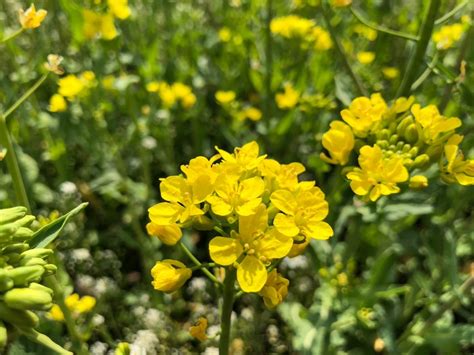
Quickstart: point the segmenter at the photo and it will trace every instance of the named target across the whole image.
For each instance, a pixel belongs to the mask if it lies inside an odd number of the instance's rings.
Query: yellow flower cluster
[[[147,91],[151,93],[157,93],[162,103],[165,108],[172,108],[178,101],[184,109],[188,109],[194,106],[197,100],[196,96],[192,91],[191,87],[180,82],[176,82],[171,84],[171,85],[163,81],[152,81],[146,85]]]
[[[446,117],[440,114],[436,106],[430,105],[423,107],[416,103],[414,97],[397,99],[390,108],[380,94],[374,94],[370,97],[359,97],[353,100],[349,107],[341,111],[342,121],[331,121],[330,128],[322,137],[322,144],[328,154],[321,152],[321,158],[330,164],[345,165],[349,163],[352,152],[356,146],[358,166],[350,168],[346,175],[355,194],[365,197],[375,202],[380,196],[394,194],[400,192],[398,184],[407,182],[410,188],[422,188],[428,185],[427,177],[418,174],[430,166],[434,162],[440,162],[440,170],[444,181],[464,185],[474,185],[474,160],[466,160],[458,147],[463,137],[455,133],[455,129],[461,126],[461,120],[456,117]]]
[[[209,241],[209,257],[218,265],[237,269],[237,282],[244,292],[259,292],[268,306],[275,307],[287,294],[288,281],[274,270],[269,273],[268,269],[278,260],[290,255],[296,255],[305,249],[298,246],[312,239],[326,240],[333,235],[333,230],[324,220],[328,213],[328,204],[322,191],[311,181],[298,182],[298,176],[306,170],[300,163],[281,164],[260,154],[257,142],[250,142],[230,153],[218,148],[216,155],[209,159],[200,155],[181,167],[183,175],[171,176],[161,180],[160,189],[163,201],[149,208],[150,223],[146,226],[148,233],[159,238],[164,244],[173,245],[180,241],[183,228],[192,227],[199,230],[215,230],[218,234]],[[152,271],[154,288],[168,293],[178,289],[191,275],[191,270],[178,261],[166,260],[157,262]]]
[[[71,101],[79,97],[87,94],[89,89],[96,85],[96,75],[91,71],[85,71],[78,75],[71,74],[61,78],[58,81],[58,93],[54,94],[50,99],[49,106],[49,112],[64,112],[67,108],[67,99]]]
[[[262,113],[259,109],[252,106],[246,105],[236,100],[236,93],[233,91],[222,91],[220,90],[215,93],[215,98],[219,105],[223,107],[233,118],[240,122],[244,121],[248,119],[252,121],[259,121],[262,117]]]
[[[334,108],[334,103],[332,99],[321,94],[312,94],[304,92],[302,93],[293,87],[292,83],[285,83],[283,86],[283,92],[280,92],[275,95],[275,101],[278,108],[282,110],[289,110],[294,108],[297,106],[301,111],[306,112],[310,112],[315,109],[326,108]]]
[[[434,32],[432,38],[436,45],[437,49],[442,50],[446,50],[454,46],[454,44],[460,40],[465,29],[462,23],[454,23],[456,24],[442,26],[438,31]]]
[[[294,15],[289,15],[287,16],[274,18],[270,24],[270,29],[272,33],[288,39],[298,39],[302,41],[301,46],[305,49],[312,46],[314,49],[324,51],[330,49],[332,46],[332,42],[329,33],[321,27],[316,25],[314,21]]]
[[[19,9],[19,20],[21,25],[23,29],[34,29],[39,27],[46,16],[48,11],[41,9],[37,11],[33,3],[27,10]]]
[[[76,292],[66,297],[65,302],[66,306],[72,313],[74,317],[78,317],[83,314],[89,313],[94,308],[96,304],[96,300],[94,297],[86,295],[87,296],[80,297]],[[54,304],[49,313],[49,317],[57,321],[64,321],[64,315],[60,307],[56,304]]]
[[[107,0],[107,12],[103,13],[94,11],[87,9],[83,9],[83,17],[84,21],[83,30],[84,36],[89,39],[96,38],[102,38],[106,40],[113,40],[118,34],[114,21],[115,17],[121,20],[127,19],[131,14],[131,10],[128,5],[128,0]]]

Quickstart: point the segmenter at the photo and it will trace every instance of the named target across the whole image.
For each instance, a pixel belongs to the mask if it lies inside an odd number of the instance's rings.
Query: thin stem
[[[348,73],[356,86],[359,93],[364,96],[368,96],[368,92],[363,85],[361,80],[354,71],[341,43],[338,38],[335,30],[331,25],[329,16],[325,5],[321,3],[321,8],[322,14],[331,38],[335,45],[336,49],[339,53],[339,55],[342,59],[345,67]]]
[[[39,332],[33,329],[29,329],[17,328],[20,333],[26,336],[32,340],[54,351],[59,354],[68,355],[73,355],[73,353],[65,349],[56,343],[46,335]]]
[[[197,265],[193,267],[191,267],[192,272],[193,271],[206,268],[209,267],[214,267],[218,266],[214,263],[202,263],[201,265]]]
[[[210,271],[206,269],[203,265],[191,252],[182,242],[179,242],[180,247],[196,266],[199,266],[203,272],[209,279],[215,283],[219,284],[220,283],[217,279]]]
[[[266,3],[265,35],[265,89],[264,112],[265,117],[268,121],[272,113],[271,111],[272,99],[272,90],[271,86],[272,74],[273,61],[272,52],[272,36],[270,26],[272,20],[273,12],[273,4],[272,0],[267,0]]]
[[[438,57],[439,55],[437,51],[436,52],[431,61],[425,70],[420,76],[412,85],[411,87],[411,91],[415,90],[428,78],[431,73],[435,68],[438,61]]]
[[[5,117],[0,114],[0,144],[2,144],[7,151],[4,159],[5,159],[9,173],[10,173],[15,193],[17,202],[21,205],[27,208],[30,213],[31,209],[27,195],[24,183],[18,162],[16,156],[13,145],[12,140],[9,133]]]
[[[25,29],[21,28],[19,29],[8,36],[0,40],[0,43],[5,43],[13,39],[22,33],[24,30]]]
[[[469,4],[470,0],[465,0],[465,1],[461,3],[452,10],[447,13],[446,14],[435,21],[435,25],[439,25],[447,21],[448,20],[458,12],[464,8],[465,6]]]
[[[356,10],[355,10],[351,5],[350,10],[354,17],[360,22],[366,26],[380,32],[406,39],[412,41],[419,41],[419,37],[417,36],[398,31],[387,28],[386,27],[371,23],[370,21],[363,17],[363,15]]]
[[[47,72],[27,91],[6,111],[3,115],[5,119],[15,110],[27,99],[33,94],[36,90],[46,79],[49,73],[50,72]]]
[[[228,235],[222,228],[218,226],[215,226],[212,228],[222,236],[228,236]]]
[[[417,72],[420,65],[423,61],[424,56],[431,37],[437,12],[441,4],[441,0],[431,0],[429,6],[428,10],[421,26],[420,39],[417,43],[414,52],[411,56],[408,63],[400,86],[397,92],[397,97],[408,96],[410,93],[411,85],[416,79]]]
[[[236,275],[236,270],[232,266],[226,269],[226,276],[224,282],[223,298],[223,302],[221,314],[221,331],[219,345],[219,355],[228,355],[229,351],[230,338],[231,322],[231,315],[233,306],[234,298],[234,287]]]
[[[76,353],[80,355],[87,355],[88,351],[87,347],[76,326],[76,324],[72,314],[70,310],[67,306],[65,302],[65,295],[62,288],[59,284],[55,276],[51,274],[46,280],[47,284],[54,292],[55,300],[62,312],[64,316],[64,318],[68,332],[77,351]]]

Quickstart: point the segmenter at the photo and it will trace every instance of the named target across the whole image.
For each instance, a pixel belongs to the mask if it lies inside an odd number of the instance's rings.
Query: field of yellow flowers
[[[474,350],[474,119],[474,4],[468,0],[214,0],[1,0],[0,13],[0,354],[134,354],[314,354],[471,354]]]

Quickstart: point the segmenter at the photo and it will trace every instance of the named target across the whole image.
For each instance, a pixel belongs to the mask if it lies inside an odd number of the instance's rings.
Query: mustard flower
[[[411,111],[417,123],[421,125],[423,131],[423,135],[424,141],[428,143],[432,143],[439,137],[441,133],[444,133],[452,131],[456,128],[460,127],[462,123],[460,119],[456,117],[447,118],[441,115],[435,105],[429,105],[423,108],[418,104],[414,104],[411,109]]]
[[[33,3],[26,11],[22,9],[19,10],[19,20],[21,25],[23,29],[31,29],[38,28],[41,24],[47,14],[47,11],[43,9],[37,11]]]
[[[162,261],[157,261],[155,265],[151,270],[151,274],[153,278],[152,284],[155,289],[166,293],[170,293],[175,291],[182,287],[187,280],[193,275],[191,269],[187,268],[184,264],[177,260],[166,259]]]
[[[189,330],[190,335],[199,340],[199,341],[203,341],[207,340],[207,338],[206,331],[208,326],[208,322],[206,318],[202,317],[200,317],[196,323],[196,324],[190,327]]]
[[[465,160],[462,152],[460,151],[459,146],[464,136],[454,134],[448,141],[444,147],[444,154],[447,164],[442,167],[442,176],[444,180],[451,183],[455,182],[461,185],[474,185],[474,159]]]
[[[427,187],[428,185],[428,180],[426,176],[420,175],[416,175],[411,177],[410,178],[409,183],[409,187],[413,189],[422,189]]]
[[[288,164],[281,164],[275,160],[271,159],[265,159],[259,166],[259,170],[264,178],[265,184],[265,189],[266,193],[270,194],[275,191],[281,189],[286,189],[292,191],[296,190],[299,187],[298,176],[304,172],[305,168],[302,164],[295,162]]]
[[[91,11],[87,9],[83,11],[83,15],[84,23],[83,28],[84,36],[89,39],[93,38],[98,37],[102,38],[106,40],[111,40],[118,36],[117,30],[114,23],[114,18],[112,14],[102,14]]]
[[[49,54],[47,57],[47,61],[44,65],[45,69],[58,75],[60,75],[64,74],[64,70],[60,67],[60,65],[63,59],[63,57],[55,54]]]
[[[272,33],[276,34],[288,39],[293,38],[297,38],[304,39],[311,31],[314,26],[314,21],[307,19],[294,15],[290,15],[288,16],[273,18],[270,24],[270,29]]]
[[[397,156],[389,158],[384,158],[383,153],[379,146],[376,145],[372,147],[366,145],[360,149],[359,162],[360,168],[355,168],[346,175],[351,181],[350,186],[355,194],[363,196],[367,195],[371,201],[376,201],[380,196],[398,193],[400,190],[396,183],[404,182],[408,180],[409,175],[407,170],[403,164],[403,160]]]
[[[232,36],[232,34],[229,28],[227,27],[223,27],[219,30],[218,35],[219,39],[223,42],[228,42],[231,40]]]
[[[375,58],[375,54],[376,53],[367,51],[357,52],[357,57],[358,61],[362,64],[369,64],[373,62]]]
[[[59,87],[58,93],[62,96],[70,99],[75,97],[81,93],[85,88],[85,84],[80,78],[75,75],[71,74],[59,79],[58,83]]]
[[[341,111],[342,119],[350,126],[357,137],[365,137],[371,130],[375,130],[377,128],[377,124],[382,120],[382,117],[387,110],[387,105],[380,94],[372,94],[370,98],[364,97],[359,97],[353,100],[348,108]]]
[[[50,98],[48,110],[51,112],[61,112],[66,111],[67,107],[67,103],[63,96],[59,94],[55,94]]]
[[[314,42],[314,48],[317,50],[325,51],[330,49],[333,45],[331,38],[329,33],[321,27],[319,26],[315,26],[312,30],[310,39],[311,38],[312,42]]]
[[[268,275],[267,281],[265,285],[259,293],[259,295],[263,297],[264,302],[267,308],[271,309],[274,308],[282,302],[287,295],[288,291],[289,280],[285,278],[275,270],[272,270]]]
[[[300,96],[300,93],[296,90],[295,90],[291,84],[288,83],[284,85],[284,92],[282,93],[277,93],[275,97],[275,98],[278,108],[283,109],[290,109],[294,107],[298,104]]]
[[[261,162],[266,158],[266,155],[259,156],[259,145],[254,141],[244,145],[240,148],[235,148],[233,154],[231,154],[217,147],[215,147],[225,163],[225,164],[220,166],[220,169],[225,170],[228,174],[233,175],[239,175],[246,171],[250,171],[258,167]]]
[[[94,297],[86,295],[81,298],[76,292],[66,297],[65,304],[69,310],[70,310],[74,317],[78,317],[79,315],[88,313],[92,311],[96,304],[96,300]],[[56,303],[51,309],[49,313],[49,317],[57,321],[64,321],[64,315],[60,307]]]
[[[358,25],[354,26],[354,32],[364,37],[368,40],[370,41],[374,41],[377,37],[377,31],[373,29],[362,24],[356,24]]]
[[[244,292],[259,292],[266,283],[268,274],[266,268],[269,264],[271,260],[282,258],[287,255],[293,243],[291,238],[279,232],[274,228],[268,228],[268,212],[264,204],[260,204],[255,210],[254,214],[246,216],[240,216],[239,221],[239,233],[234,232],[230,237],[217,236],[212,239],[209,244],[209,250],[211,259],[218,264],[226,266],[237,263],[237,279],[240,286]]]
[[[218,103],[222,105],[227,105],[234,101],[236,97],[236,93],[233,91],[222,91],[220,90],[215,93],[215,97]]]
[[[384,67],[383,69],[382,67],[382,72],[385,78],[389,80],[393,80],[399,77],[400,73],[398,68],[394,67]]]
[[[262,112],[258,109],[254,107],[245,107],[240,111],[238,115],[238,119],[241,121],[248,119],[252,121],[257,121],[261,120],[262,116]]]
[[[452,47],[457,42],[460,40],[464,31],[464,26],[460,23],[454,23],[456,24],[442,26],[438,31],[434,32],[432,38],[436,45],[437,49],[442,50],[446,50]]]
[[[128,0],[107,0],[107,4],[110,11],[114,16],[122,20],[126,19],[127,18],[131,15],[131,11],[128,5]]]
[[[348,162],[349,156],[353,149],[355,144],[354,136],[350,127],[341,121],[333,121],[330,125],[330,130],[323,134],[322,141],[322,146],[329,152],[330,156],[329,158],[325,153],[321,153],[321,158],[327,162],[334,164],[344,165]]]

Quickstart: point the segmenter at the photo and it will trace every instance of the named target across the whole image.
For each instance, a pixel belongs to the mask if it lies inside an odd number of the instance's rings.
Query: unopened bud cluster
[[[474,160],[466,160],[458,147],[463,138],[454,131],[463,124],[459,118],[442,116],[434,104],[423,107],[416,103],[414,97],[399,98],[389,107],[380,94],[374,94],[369,97],[359,97],[354,99],[348,108],[341,111],[342,120],[331,122],[329,130],[323,135],[322,144],[329,154],[321,153],[321,158],[330,164],[347,165],[357,156],[358,166],[350,166],[345,170],[347,179],[351,180],[350,185],[354,193],[375,202],[381,195],[388,195],[400,192],[399,184],[405,183],[411,188],[425,188],[428,184],[427,177],[419,174],[438,161],[442,180],[449,183],[458,183],[462,185],[474,185]]]
[[[7,338],[6,325],[25,331],[37,327],[39,323],[39,318],[33,311],[43,311],[51,308],[53,291],[49,288],[41,284],[44,277],[55,273],[56,265],[48,263],[47,258],[54,252],[50,249],[40,248],[31,248],[28,243],[34,233],[29,227],[36,217],[27,214],[27,209],[23,207],[14,207],[7,209],[0,209],[0,348],[5,345]]]

